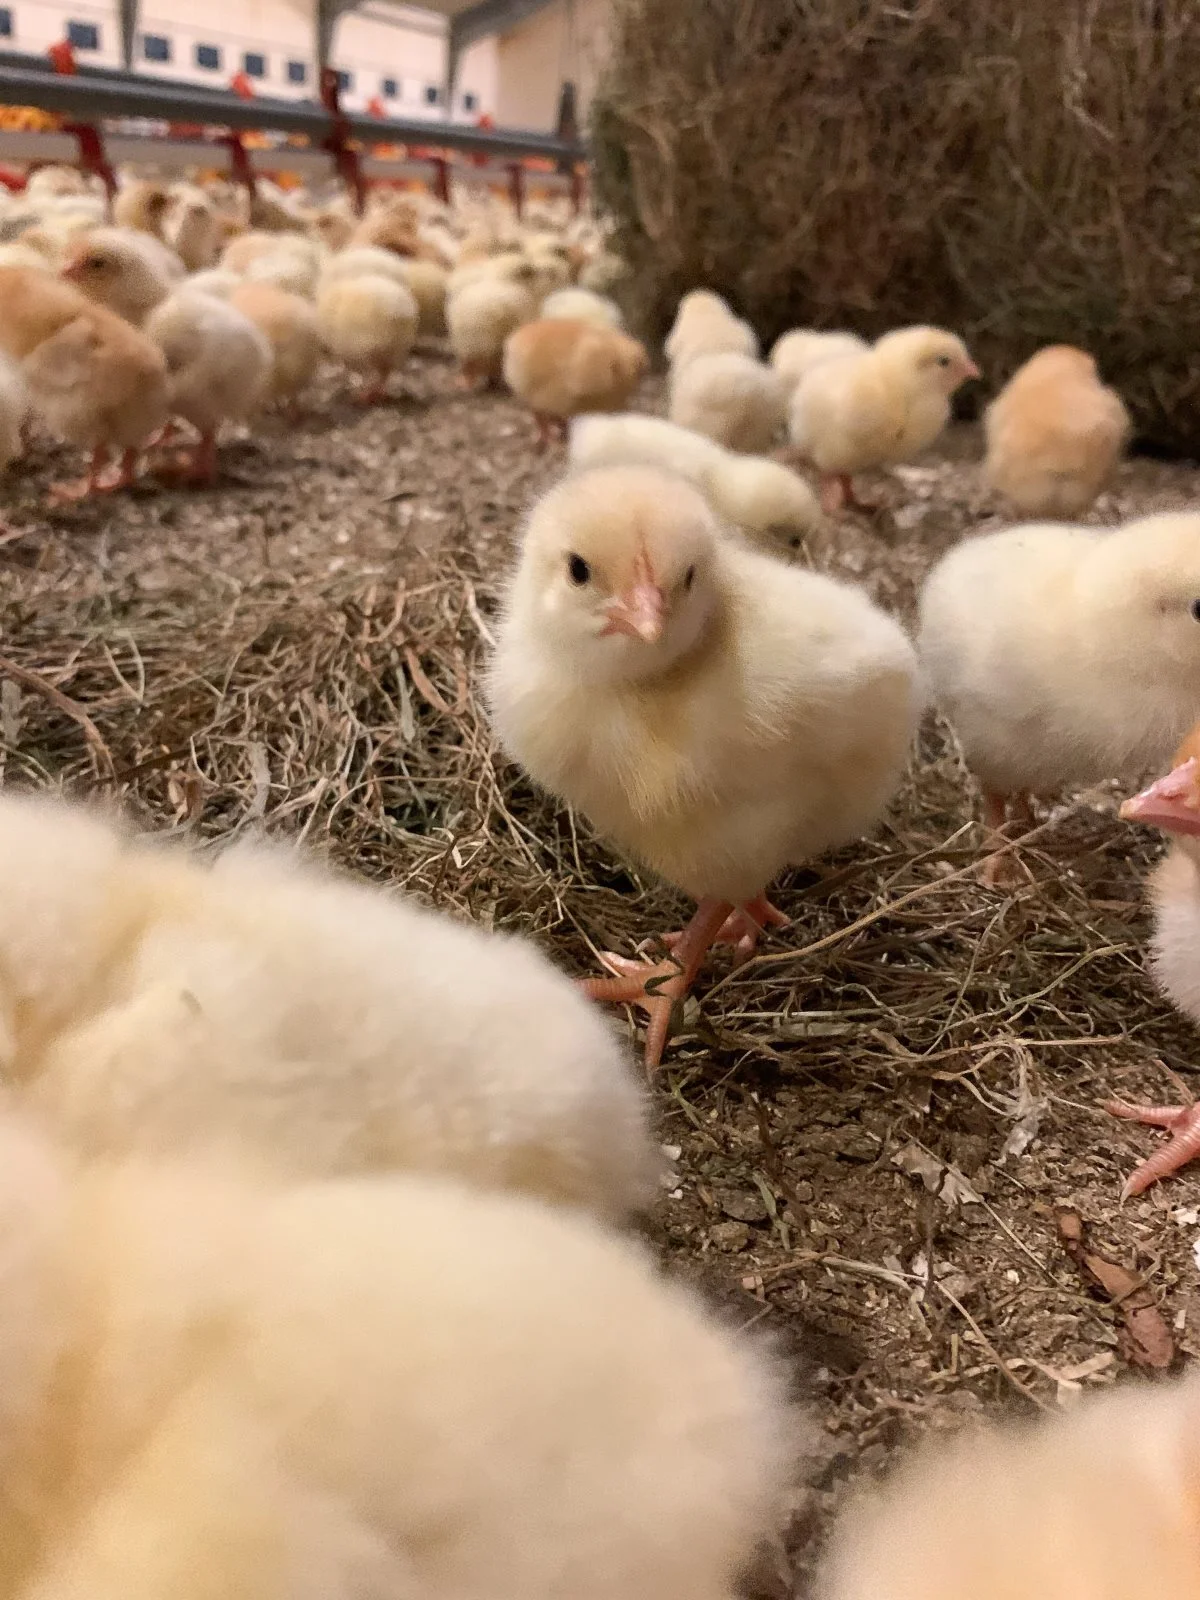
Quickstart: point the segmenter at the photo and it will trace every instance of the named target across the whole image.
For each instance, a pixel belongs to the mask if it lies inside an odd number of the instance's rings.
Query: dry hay
[[[594,124],[597,188],[619,222],[617,246],[631,261],[636,316],[654,333],[662,332],[681,293],[703,284],[721,291],[768,337],[794,325],[851,326],[870,337],[907,322],[935,322],[965,332],[989,379],[1000,381],[1041,344],[1066,340],[1090,348],[1132,407],[1144,435],[1165,446],[1200,452],[1200,317],[1195,264],[1200,241],[1199,9],[1188,0],[904,0],[618,0],[617,42]]]
[[[930,719],[902,794],[878,837],[786,878],[774,896],[795,921],[738,974],[714,958],[654,1089],[664,1141],[678,1149],[679,1182],[653,1223],[670,1261],[728,1299],[741,1317],[797,1338],[823,1441],[798,1504],[793,1546],[802,1549],[856,1475],[877,1469],[914,1428],[950,1425],[971,1409],[1054,1404],[1059,1391],[1109,1381],[1124,1369],[1119,1311],[1090,1294],[1055,1239],[1054,1208],[1077,1205],[1103,1251],[1146,1274],[1187,1352],[1200,1353],[1200,1282],[1173,1207],[1197,1203],[1195,1174],[1119,1208],[1119,1182],[1154,1137],[1101,1114],[1106,1096],[1174,1099],[1195,1055],[1195,1033],[1154,996],[1143,973],[1147,924],[1140,887],[1155,841],[1115,821],[1111,794],[1075,803],[1023,850],[1032,881],[1008,897],[983,890],[974,878],[973,795],[947,728]],[[0,546],[0,743],[4,780],[123,792],[145,820],[212,838],[263,825],[475,922],[531,933],[567,970],[594,970],[593,946],[632,950],[646,933],[678,923],[688,907],[593,838],[585,825],[536,791],[494,752],[478,688],[500,580],[523,505],[555,469],[533,457],[527,423],[507,400],[454,395],[448,369],[425,365],[407,402],[362,415],[350,407],[227,453],[232,474],[213,495],[152,492],[42,520],[30,514],[53,464],[40,453],[18,479],[23,503],[9,515],[29,532]],[[980,513],[962,467],[947,460],[888,486],[896,516],[875,528],[848,523],[805,555],[817,566],[860,581],[905,616],[922,572]],[[1190,472],[1134,462],[1105,516],[1193,496]],[[965,1204],[926,1189],[913,1167],[952,1164],[980,1198]]]

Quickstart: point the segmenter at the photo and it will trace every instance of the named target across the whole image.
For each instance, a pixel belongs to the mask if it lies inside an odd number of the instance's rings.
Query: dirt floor
[[[1200,1174],[1190,1173],[1121,1206],[1120,1182],[1158,1137],[1105,1114],[1108,1097],[1170,1101],[1186,1097],[1197,1040],[1148,982],[1142,883],[1159,841],[1116,820],[1114,789],[1063,804],[1022,855],[1030,881],[1014,892],[988,891],[974,879],[974,795],[947,728],[930,717],[904,790],[879,837],[787,878],[772,895],[795,921],[735,975],[714,960],[653,1089],[676,1174],[650,1227],[674,1266],[705,1283],[741,1321],[776,1333],[820,1422],[788,1549],[754,1577],[756,1594],[803,1592],[821,1531],[852,1481],[879,1471],[914,1435],[980,1414],[1051,1409],[1144,1365],[1200,1352]],[[258,825],[304,838],[356,869],[486,924],[529,932],[570,972],[595,970],[590,946],[632,949],[644,934],[677,924],[688,908],[606,849],[495,756],[475,689],[501,576],[525,505],[562,463],[533,453],[529,423],[507,398],[459,394],[443,355],[414,361],[392,404],[362,412],[329,382],[301,424],[270,423],[225,450],[223,480],[210,492],[156,488],[47,515],[41,508],[48,482],[80,470],[71,456],[41,443],[11,472],[0,553],[0,756],[4,781],[119,791],[152,824],[215,838]],[[858,582],[906,617],[927,566],[966,531],[998,520],[973,483],[974,436],[964,428],[937,457],[879,485],[889,508],[874,521],[847,519],[798,557]],[[1195,470],[1135,460],[1097,512],[1097,521],[1189,502]],[[1058,1217],[1066,1209],[1082,1218],[1108,1292],[1063,1248]],[[1136,1305],[1103,1262],[1133,1273],[1165,1320],[1148,1352]]]

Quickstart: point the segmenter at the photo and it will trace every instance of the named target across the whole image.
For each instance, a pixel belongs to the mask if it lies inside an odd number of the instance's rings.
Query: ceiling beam
[[[444,100],[448,116],[453,103],[461,57],[469,47],[480,40],[511,29],[550,4],[552,0],[477,0],[451,19],[447,44],[446,86]]]

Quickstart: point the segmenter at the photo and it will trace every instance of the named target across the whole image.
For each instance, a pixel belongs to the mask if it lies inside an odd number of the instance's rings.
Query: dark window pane
[[[221,48],[211,45],[198,44],[195,48],[195,61],[197,67],[212,70],[219,70],[221,66]]]
[[[99,28],[96,24],[72,21],[67,24],[67,39],[71,46],[80,50],[100,50],[100,35]]]
[[[352,91],[353,87],[353,75],[346,71],[338,71],[336,75],[339,92],[344,93]]]
[[[307,65],[303,61],[288,61],[287,68],[287,80],[293,84],[304,84],[307,80]]]
[[[143,34],[143,51],[145,59],[156,62],[170,62],[172,57],[171,41],[163,36]]]
[[[399,97],[399,88],[398,81],[394,78],[390,78],[381,79],[381,93],[385,98],[394,99]]]
[[[428,104],[437,104],[440,99],[440,91],[438,87],[433,85],[428,85],[425,90],[425,99]]]
[[[473,112],[477,109],[478,103],[477,97],[474,93],[468,92],[463,95],[463,109],[467,112]]]
[[[0,8],[0,37],[12,38],[13,33],[13,14],[10,8]]]
[[[247,76],[254,78],[263,78],[266,74],[266,58],[260,53],[248,52],[243,55],[243,69]]]

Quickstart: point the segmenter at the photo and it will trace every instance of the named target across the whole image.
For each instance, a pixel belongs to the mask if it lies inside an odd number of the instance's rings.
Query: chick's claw
[[[713,944],[727,944],[734,948],[734,967],[742,965],[753,955],[762,932],[768,928],[788,927],[790,919],[763,896],[731,912],[713,940]],[[673,953],[685,936],[685,930],[664,934],[661,942]]]
[[[1200,1103],[1179,1107],[1156,1107],[1127,1104],[1110,1100],[1104,1107],[1111,1115],[1168,1131],[1171,1137],[1133,1172],[1122,1187],[1121,1196],[1123,1200],[1140,1194],[1156,1182],[1176,1172],[1200,1155]]]

